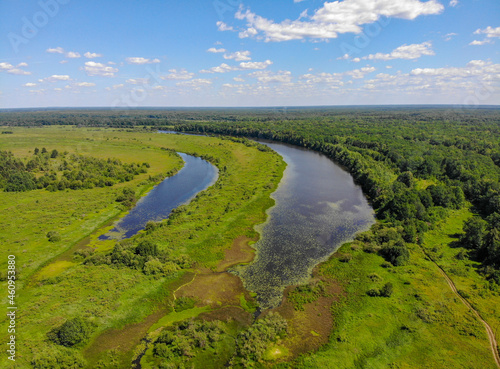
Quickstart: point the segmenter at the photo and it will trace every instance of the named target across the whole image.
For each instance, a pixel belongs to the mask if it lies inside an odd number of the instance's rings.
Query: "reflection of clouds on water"
[[[315,153],[272,143],[270,146],[283,156],[288,164],[284,179],[277,190],[272,196],[276,201],[275,206],[268,211],[269,216],[267,222],[257,228],[261,234],[261,238],[254,246],[257,251],[253,264],[236,268],[234,272],[241,276],[246,288],[257,293],[258,299],[263,309],[277,306],[280,302],[285,288],[289,285],[304,283],[309,277],[314,266],[328,258],[341,244],[351,240],[354,234],[369,227],[374,221],[372,210],[363,196],[360,188],[355,186],[351,177],[329,160],[319,160],[320,156]]]

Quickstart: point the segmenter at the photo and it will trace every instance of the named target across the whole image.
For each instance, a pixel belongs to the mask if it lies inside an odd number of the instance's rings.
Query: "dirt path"
[[[467,306],[474,314],[484,325],[490,342],[490,346],[497,366],[500,368],[500,356],[498,350],[498,346],[495,335],[490,325],[484,320],[476,309],[474,309],[470,303],[458,293],[457,289],[454,283],[440,266],[427,254],[423,248],[422,250],[427,257],[437,266],[440,272],[446,280],[451,289],[459,298],[465,306]]]

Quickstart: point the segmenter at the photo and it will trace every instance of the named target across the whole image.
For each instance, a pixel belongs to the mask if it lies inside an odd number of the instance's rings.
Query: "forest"
[[[229,367],[242,368],[395,367],[457,367],[495,367],[484,326],[450,289],[441,272],[453,280],[458,292],[492,328],[500,326],[500,109],[495,107],[467,109],[451,106],[359,107],[180,109],[83,109],[2,111],[0,117],[3,133],[13,144],[0,140],[0,186],[6,196],[2,209],[18,209],[25,197],[38,206],[47,195],[64,204],[57,218],[32,235],[26,230],[14,231],[15,224],[6,225],[11,249],[28,248],[40,261],[26,261],[24,290],[27,310],[35,315],[25,321],[28,330],[35,333],[24,349],[33,355],[29,368],[66,367],[128,367],[139,364],[144,368]],[[278,184],[285,165],[272,150],[251,140],[257,138],[286,143],[320,152],[348,171],[374,208],[377,222],[315,268],[308,283],[288,288],[280,307],[261,313],[254,295],[238,284],[238,278],[226,272],[229,265],[251,262],[252,258],[242,257],[259,236],[253,227],[265,220],[265,211],[274,203],[269,197]],[[109,220],[127,211],[144,192],[164,176],[172,176],[180,169],[176,150],[204,158],[218,167],[220,176],[216,184],[193,201],[176,209],[168,220],[148,223],[145,230],[130,240],[98,242],[96,230],[109,229]],[[47,319],[48,312],[41,302],[55,299],[70,292],[74,295],[55,305],[54,319]],[[98,299],[77,288],[78,284],[94,291],[113,275]],[[157,131],[175,131],[197,135],[159,135]],[[123,345],[109,347],[102,343],[115,338]],[[65,230],[73,226],[87,229],[86,233]],[[90,247],[75,246],[87,236]],[[38,251],[28,243],[41,238]],[[64,227],[59,226],[70,212],[72,217]],[[34,144],[22,141],[31,134]],[[78,204],[78,210],[70,210],[72,202]],[[81,150],[82,141],[92,149]]]

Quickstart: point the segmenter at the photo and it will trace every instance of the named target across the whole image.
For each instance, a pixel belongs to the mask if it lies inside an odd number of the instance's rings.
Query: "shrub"
[[[47,239],[48,237],[49,242],[59,242],[61,239],[61,237],[59,233],[55,231],[49,231],[46,235]]]
[[[89,337],[93,327],[87,320],[77,317],[72,319],[68,320],[64,323],[58,328],[51,330],[47,335],[50,340],[58,344],[63,346],[70,347],[86,341]]]

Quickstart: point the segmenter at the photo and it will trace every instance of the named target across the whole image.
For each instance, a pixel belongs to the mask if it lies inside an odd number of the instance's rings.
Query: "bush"
[[[404,243],[394,243],[383,247],[380,251],[380,254],[390,263],[395,266],[400,266],[406,264],[409,260],[410,254],[408,249]]]
[[[392,283],[388,282],[389,283],[386,283],[380,291],[380,296],[385,297],[389,297],[392,295],[393,291],[393,287]]]
[[[47,239],[48,237],[49,242],[59,242],[61,239],[61,237],[59,233],[55,231],[49,231],[46,235]]]
[[[51,330],[47,335],[50,340],[58,344],[63,346],[70,347],[86,341],[90,336],[93,327],[88,321],[79,317],[77,317],[72,319],[68,320],[64,323],[58,328]]]

